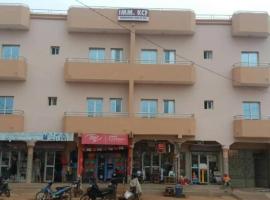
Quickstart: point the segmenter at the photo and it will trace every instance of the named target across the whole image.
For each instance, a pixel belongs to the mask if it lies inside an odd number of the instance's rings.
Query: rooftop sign
[[[141,22],[149,21],[149,10],[147,9],[118,9],[118,21],[143,21]]]

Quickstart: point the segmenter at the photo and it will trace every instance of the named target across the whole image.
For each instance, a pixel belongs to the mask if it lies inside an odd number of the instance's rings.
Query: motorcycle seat
[[[65,188],[70,187],[68,186],[58,186],[60,187],[56,187],[57,192],[59,190],[61,190]]]

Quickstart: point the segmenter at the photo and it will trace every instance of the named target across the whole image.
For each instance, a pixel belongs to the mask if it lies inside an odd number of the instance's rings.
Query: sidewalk
[[[222,190],[220,186],[216,185],[190,185],[184,187],[184,192],[186,196],[185,200],[270,200],[270,190],[264,189],[265,190],[253,188],[249,189],[235,189],[232,194],[229,193]],[[10,183],[10,187],[12,191],[9,200],[34,200],[35,195],[40,189],[46,185],[45,183],[25,184],[27,183]],[[165,200],[178,199],[171,197],[164,197],[163,192],[165,191],[165,187],[170,185],[159,184],[142,184],[143,194],[143,200]],[[128,187],[128,185],[122,185],[122,184],[118,186],[118,194],[123,194]],[[53,188],[57,186],[64,185],[69,185],[67,184],[54,184]],[[103,184],[99,184],[100,188],[107,186]],[[87,187],[87,184],[84,184],[83,187],[84,191]],[[0,197],[0,200],[6,200],[6,197]],[[71,198],[77,200],[80,198]],[[173,187],[175,185],[171,185]]]

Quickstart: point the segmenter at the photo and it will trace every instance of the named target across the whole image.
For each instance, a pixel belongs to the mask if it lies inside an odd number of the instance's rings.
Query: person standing
[[[37,182],[41,182],[41,172],[40,174],[41,168],[41,160],[36,156],[34,160],[33,168],[34,174],[34,181]]]

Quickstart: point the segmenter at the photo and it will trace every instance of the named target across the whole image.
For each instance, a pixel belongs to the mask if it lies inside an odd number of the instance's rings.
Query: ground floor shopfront
[[[231,145],[229,153],[229,172],[232,179],[233,185],[237,187],[270,187],[270,144],[262,143],[250,143],[238,142]]]
[[[0,176],[6,177],[15,182],[40,182],[52,180],[58,182],[64,181],[68,178],[72,179],[72,176],[76,177],[77,150],[74,141],[73,134],[55,133],[0,133]],[[59,134],[64,137],[59,138]]]

